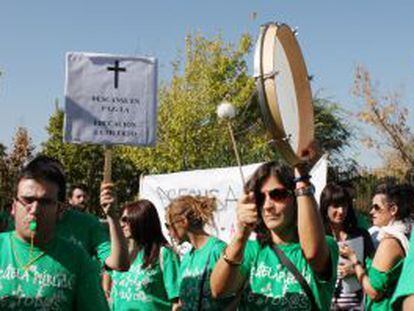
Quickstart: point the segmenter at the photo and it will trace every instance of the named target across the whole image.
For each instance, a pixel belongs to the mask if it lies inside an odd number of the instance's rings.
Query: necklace
[[[24,264],[21,263],[17,255],[16,249],[15,249],[12,235],[10,235],[10,241],[12,250],[17,263],[19,268],[25,270],[23,271],[27,271],[30,266],[35,262],[40,259],[44,254],[45,256],[45,252],[42,252],[36,256],[32,258],[33,249],[34,235],[35,234],[31,234],[31,240],[29,254],[29,260]]]

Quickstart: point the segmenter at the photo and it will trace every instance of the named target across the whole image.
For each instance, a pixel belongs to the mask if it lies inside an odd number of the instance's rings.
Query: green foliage
[[[103,177],[104,155],[103,147],[95,145],[76,145],[63,142],[63,124],[64,114],[62,110],[57,109],[54,114],[50,117],[47,129],[49,137],[47,141],[43,143],[41,153],[54,157],[61,161],[66,170],[68,185],[80,183],[87,185],[90,196],[89,206],[91,211],[97,214],[102,213],[99,204],[99,197],[100,187]],[[116,185],[116,189],[119,202],[131,201],[138,192],[139,180],[139,171],[135,169],[130,160],[124,158],[119,152],[119,148],[114,148],[112,163],[112,178]]]
[[[19,127],[16,132],[13,139],[13,144],[10,152],[8,154],[4,145],[0,144],[0,209],[2,209],[10,204],[12,197],[14,194],[14,189],[18,174],[24,164],[32,158],[34,147],[28,132],[24,127]]]
[[[252,47],[252,38],[248,35],[243,35],[236,46],[224,42],[220,36],[209,39],[197,34],[186,38],[185,54],[173,63],[173,74],[171,80],[162,86],[158,95],[159,101],[157,135],[157,144],[154,148],[116,147],[113,162],[113,180],[118,183],[119,197],[121,202],[129,200],[138,192],[139,180],[139,172],[152,173],[162,173],[205,168],[235,166],[236,162],[226,122],[218,119],[216,112],[217,106],[224,100],[231,102],[237,107],[238,115],[232,123],[242,161],[245,164],[271,160],[279,158],[278,152],[269,146],[271,138],[267,132],[261,119],[258,104],[254,101],[255,82],[248,70],[246,60]],[[50,118],[48,128],[49,138],[43,145],[43,153],[56,157],[65,165],[68,175],[69,183],[84,183],[89,186],[96,206],[102,174],[103,162],[103,149],[99,146],[71,145],[62,142],[63,112],[58,110]],[[315,103],[316,135],[325,151],[335,154],[341,153],[350,135],[339,113],[338,106],[324,99],[316,99]]]
[[[174,72],[171,82],[162,88],[159,95],[159,101],[157,143],[156,148],[125,148],[125,151],[142,170],[152,173],[170,172],[200,168],[219,167],[236,165],[226,124],[219,121],[216,112],[217,106],[225,99],[235,105],[240,116],[233,124],[242,159],[244,163],[260,160],[261,161],[273,154],[262,137],[266,136],[256,110],[247,105],[254,89],[254,81],[247,72],[247,66],[244,59],[252,45],[250,36],[243,35],[237,47],[224,43],[220,37],[209,40],[199,35],[186,37],[185,62],[183,69],[180,65],[182,60],[178,59],[173,65]]]
[[[157,146],[153,148],[124,148],[125,153],[143,171],[151,173],[161,173],[202,168],[231,166],[236,164],[226,124],[220,121],[216,115],[217,106],[225,99],[237,106],[238,116],[233,123],[236,138],[243,163],[253,163],[279,158],[278,153],[267,144],[271,139],[261,120],[258,104],[251,100],[255,91],[254,80],[248,72],[248,68],[245,60],[252,47],[252,38],[248,35],[242,35],[237,46],[224,43],[220,36],[210,39],[197,34],[186,38],[185,60],[179,58],[173,63],[174,72],[171,82],[163,86],[159,95]],[[324,99],[317,99],[315,103],[316,135],[324,150],[339,155],[351,136],[338,113],[338,106]]]

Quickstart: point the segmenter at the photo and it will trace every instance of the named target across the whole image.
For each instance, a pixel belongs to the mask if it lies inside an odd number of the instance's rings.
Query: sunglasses
[[[123,216],[120,218],[120,222],[123,223],[130,223],[130,220],[128,216]]]
[[[292,191],[288,189],[284,188],[275,188],[275,189],[268,191],[267,192],[267,193],[272,200],[275,201],[282,201],[286,199],[290,196],[292,195]]]

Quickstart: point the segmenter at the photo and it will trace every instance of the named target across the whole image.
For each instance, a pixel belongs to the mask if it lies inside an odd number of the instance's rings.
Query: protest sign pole
[[[103,182],[106,183],[111,183],[112,181],[112,147],[109,145],[105,145],[104,148],[104,163]]]

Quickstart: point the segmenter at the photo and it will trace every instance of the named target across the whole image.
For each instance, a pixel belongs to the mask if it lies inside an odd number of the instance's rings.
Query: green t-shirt
[[[396,288],[397,284],[403,265],[403,260],[401,260],[389,270],[385,272],[380,271],[373,267],[372,266],[372,259],[368,258],[366,260],[366,265],[368,273],[367,272],[371,286],[377,291],[379,291],[384,294],[379,301],[372,301],[367,295],[366,298],[365,310],[374,310],[378,311],[381,310],[385,311],[387,310],[391,310],[391,299],[394,292]]]
[[[413,283],[414,277],[414,234],[411,235],[409,251],[407,256],[404,260],[403,268],[399,279],[398,284],[393,297],[392,298],[392,304],[393,310],[397,310],[401,309],[403,298],[410,295],[414,295],[414,281]]]
[[[215,300],[211,297],[210,280],[211,273],[216,263],[220,257],[226,245],[224,242],[214,237],[210,237],[204,246],[198,249],[193,248],[183,256],[180,268],[180,300],[182,304],[182,310],[198,310],[200,302],[201,303],[201,310],[223,310],[229,302],[229,298],[225,299]],[[200,296],[202,296],[201,301],[200,300]],[[201,292],[201,286],[203,287]]]
[[[14,231],[0,234],[0,310],[109,310],[102,290],[100,286],[98,275],[95,267],[83,249],[73,245],[60,237],[56,237],[42,249],[34,247],[30,253],[31,245],[19,239]],[[26,270],[21,266],[26,264],[35,258]]]
[[[56,228],[56,234],[84,248],[91,257],[96,256],[102,265],[103,265],[107,257],[109,257],[111,249],[109,237],[102,224],[100,223],[98,218],[94,215],[70,209],[65,211],[62,217],[58,222]]]
[[[282,265],[276,256],[272,248],[268,246],[262,248],[257,241],[249,241],[245,250],[241,271],[242,275],[247,276],[249,282],[244,290],[239,308],[241,310],[310,310],[311,306],[310,301],[300,285],[286,267]],[[331,276],[329,280],[321,280],[313,271],[303,255],[301,247],[299,243],[292,243],[278,246],[295,266],[308,283],[314,295],[317,304],[321,310],[329,310],[336,280],[336,273],[338,258],[338,247],[335,241],[330,237],[325,237],[330,251],[331,261]]]
[[[144,251],[142,250],[138,253],[128,272],[111,271],[112,282],[111,298],[112,302],[111,306],[112,310],[141,310],[145,311],[156,310],[171,310],[172,304],[171,300],[178,298],[178,283],[179,261],[178,254],[177,256],[170,247],[161,247],[160,258],[153,267],[143,268],[144,256]]]

